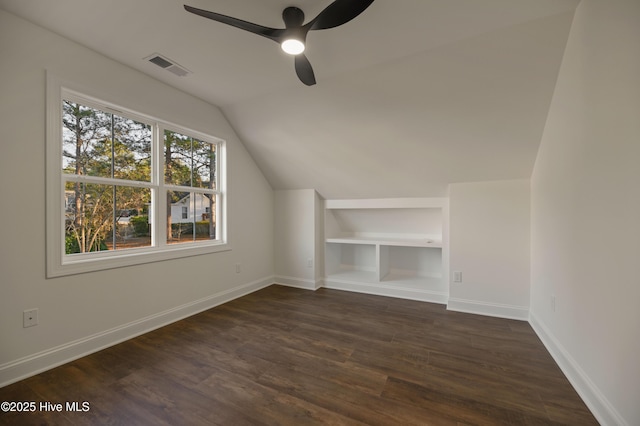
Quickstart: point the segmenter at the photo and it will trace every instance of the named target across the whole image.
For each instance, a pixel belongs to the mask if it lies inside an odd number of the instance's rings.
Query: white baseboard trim
[[[591,380],[569,353],[535,314],[531,312],[529,320],[532,327],[545,346],[567,378],[601,425],[606,426],[631,426],[615,409],[605,396]]]
[[[0,365],[0,387],[2,387],[85,356],[180,320],[274,284],[274,277],[268,277],[194,301],[114,328],[101,332],[31,355]]]
[[[448,298],[447,310],[502,318],[528,321],[529,317],[529,311],[528,307],[517,306],[484,302],[453,298]]]
[[[447,304],[448,294],[446,293],[396,286],[389,286],[377,283],[365,283],[343,280],[337,280],[324,278],[324,285],[325,288],[369,294],[383,296],[400,298],[442,304]]]
[[[320,288],[323,284],[322,280],[316,280],[316,281],[308,279],[294,277],[284,276],[275,276],[275,283],[280,285],[297,288],[305,289],[314,291]]]

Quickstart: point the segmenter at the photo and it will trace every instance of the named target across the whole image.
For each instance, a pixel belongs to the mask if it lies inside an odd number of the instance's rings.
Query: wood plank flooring
[[[453,312],[441,305],[324,289],[313,292],[274,285],[226,304],[1,389],[0,401],[89,402],[89,412],[0,413],[0,425],[318,425],[594,425],[598,424],[527,323]]]

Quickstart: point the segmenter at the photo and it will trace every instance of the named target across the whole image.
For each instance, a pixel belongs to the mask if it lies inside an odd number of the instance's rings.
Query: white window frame
[[[76,87],[73,83],[64,82],[47,72],[46,129],[46,253],[47,277],[50,278],[206,254],[231,250],[228,234],[229,223],[227,212],[228,199],[227,188],[227,161],[226,142],[219,138],[133,110],[106,100],[107,96],[87,94],[88,90]],[[151,183],[127,181],[126,185],[150,188],[152,193],[152,207],[149,214],[152,219],[152,238],[150,247],[73,254],[65,255],[65,190],[64,181],[69,180],[91,183],[106,183],[98,177],[89,177],[64,174],[62,168],[62,128],[63,100],[69,100],[151,125],[153,134],[152,155],[152,172]],[[166,206],[163,202],[165,191],[174,187],[165,184],[164,179],[162,149],[165,130],[177,132],[216,145],[216,189],[190,188],[191,193],[216,193],[216,240],[167,244],[166,237]]]

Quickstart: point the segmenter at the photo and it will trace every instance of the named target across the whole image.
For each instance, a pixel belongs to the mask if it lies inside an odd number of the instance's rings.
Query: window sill
[[[65,256],[61,263],[55,262],[48,262],[47,269],[47,278],[52,278],[130,266],[208,254],[226,251],[231,251],[230,243],[219,242],[210,244],[184,244],[160,248],[129,249],[98,253],[94,252],[86,255],[81,254],[69,256]]]

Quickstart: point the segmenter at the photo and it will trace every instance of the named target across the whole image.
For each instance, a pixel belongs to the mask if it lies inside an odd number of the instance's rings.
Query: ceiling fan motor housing
[[[284,9],[282,15],[283,20],[287,29],[294,27],[301,27],[304,21],[305,16],[302,10],[293,6],[291,6]]]

